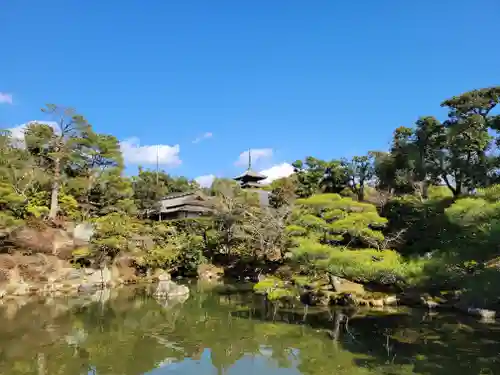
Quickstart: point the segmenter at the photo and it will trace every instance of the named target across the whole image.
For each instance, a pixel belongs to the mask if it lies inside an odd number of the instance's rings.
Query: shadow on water
[[[269,375],[282,374],[344,374],[348,375],[403,374],[437,375],[452,372],[463,375],[500,374],[500,328],[497,324],[485,325],[468,318],[445,314],[433,315],[420,311],[399,310],[373,313],[339,309],[323,310],[288,307],[280,308],[252,295],[219,295],[215,293],[194,291],[187,300],[156,301],[143,288],[127,288],[120,291],[113,291],[82,299],[38,300],[4,302],[0,309],[0,373],[16,375],[91,374],[99,375],[182,374],[255,374]]]

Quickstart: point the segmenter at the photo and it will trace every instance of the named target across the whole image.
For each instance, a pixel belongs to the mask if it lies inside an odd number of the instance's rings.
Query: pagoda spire
[[[234,180],[239,181],[242,187],[245,188],[253,187],[254,188],[259,188],[262,186],[258,182],[267,178],[262,174],[252,170],[252,164],[251,149],[248,149],[248,167],[246,171],[241,175],[234,178]]]

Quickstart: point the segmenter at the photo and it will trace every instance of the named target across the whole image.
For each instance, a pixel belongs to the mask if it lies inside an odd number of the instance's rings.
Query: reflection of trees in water
[[[368,315],[353,311],[329,310],[303,311],[303,312],[282,310],[276,314],[269,309],[261,314],[254,314],[252,318],[256,319],[286,322],[301,322],[312,328],[326,330],[326,334],[344,351],[348,351],[354,363],[362,367],[373,369],[372,373],[395,374],[413,373],[424,374],[446,374],[453,370],[461,374],[500,373],[500,354],[498,350],[500,326],[480,324],[472,318],[450,314],[431,314],[425,311],[414,310],[413,314],[403,313]],[[303,358],[305,352],[300,352]]]
[[[296,366],[303,374],[342,374],[351,375],[420,373],[433,375],[460,369],[460,364],[468,360],[471,370],[461,369],[460,374],[477,374],[481,368],[499,370],[490,361],[499,359],[497,349],[498,332],[496,326],[479,331],[469,320],[458,325],[453,318],[426,317],[420,320],[408,315],[370,316],[360,317],[355,311],[278,308],[252,296],[222,296],[204,293],[195,293],[185,302],[163,304],[159,303],[140,290],[128,289],[104,303],[95,303],[65,311],[60,305],[31,303],[19,308],[14,319],[0,326],[0,374],[19,375],[88,374],[109,375],[113,374],[134,375],[144,374],[159,364],[165,365],[188,358],[199,360],[204,350],[209,350],[213,366],[222,373],[237,361],[248,356],[261,356],[283,368]],[[483,361],[474,368],[480,350]]]

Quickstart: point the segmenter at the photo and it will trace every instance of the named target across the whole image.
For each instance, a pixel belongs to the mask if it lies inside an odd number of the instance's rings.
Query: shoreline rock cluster
[[[99,268],[74,267],[68,262],[55,257],[42,254],[28,255],[0,254],[0,300],[19,297],[40,296],[57,297],[90,294],[99,290],[112,288],[132,284],[149,284],[158,282],[158,296],[163,298],[189,294],[189,289],[172,281],[169,274],[162,270],[157,270],[142,276],[136,275],[136,271],[131,266],[127,266],[123,261]]]
[[[467,314],[478,318],[482,321],[487,322],[494,320],[499,316],[497,311],[468,305],[461,301],[458,293],[446,293],[446,295],[434,296],[418,291],[409,291],[389,293],[369,291],[361,284],[338,277],[313,279],[303,276],[296,276],[289,280],[283,280],[273,276],[269,276],[260,280],[254,287],[254,292],[265,296],[269,300],[284,304],[299,302],[308,306],[338,306],[373,309],[383,309],[390,306],[424,307],[430,310],[451,310]]]

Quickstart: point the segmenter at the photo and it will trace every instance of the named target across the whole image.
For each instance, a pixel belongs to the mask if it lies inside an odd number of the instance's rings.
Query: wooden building
[[[158,202],[158,207],[153,215],[153,218],[161,221],[164,220],[171,220],[189,218],[195,218],[213,213],[213,206],[209,198],[199,193],[190,192],[188,193],[176,193],[170,194]]]

